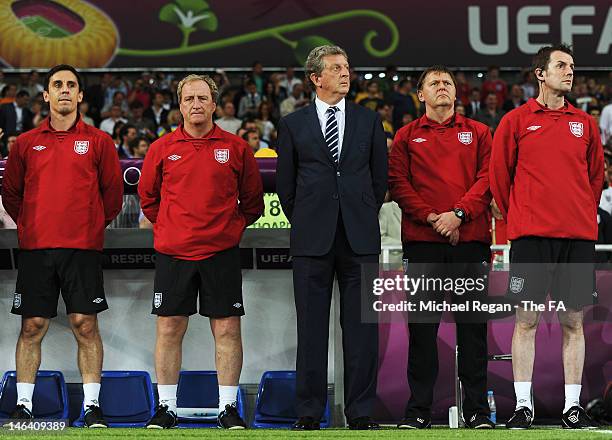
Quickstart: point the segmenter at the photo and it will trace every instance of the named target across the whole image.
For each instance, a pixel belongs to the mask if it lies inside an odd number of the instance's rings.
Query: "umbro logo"
[[[104,299],[99,297],[97,299],[96,297],[93,301],[93,303],[99,304],[100,303],[104,301]]]
[[[233,306],[233,307],[238,309],[242,307],[242,304],[237,302],[238,303],[234,303]]]
[[[175,155],[168,156],[169,161],[170,160],[175,161],[181,158],[181,156],[177,155],[173,154]]]
[[[528,129],[526,130],[531,131],[535,131],[542,127],[539,125],[533,125],[526,128]]]
[[[34,146],[33,149],[37,151],[41,151],[47,148],[45,147],[47,146],[40,145],[36,145],[38,146]]]
[[[422,138],[416,138],[411,140],[413,141],[411,142],[421,143],[426,141],[426,139]]]

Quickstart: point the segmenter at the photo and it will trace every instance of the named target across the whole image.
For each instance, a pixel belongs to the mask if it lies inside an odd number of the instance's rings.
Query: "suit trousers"
[[[297,359],[296,409],[298,416],[318,419],[323,415],[327,400],[327,382],[329,322],[334,276],[337,277],[340,295],[340,319],[344,359],[344,381],[345,413],[348,420],[371,415],[376,396],[378,352],[378,324],[363,323],[361,317],[361,264],[378,264],[378,255],[358,255],[353,252],[347,239],[341,215],[339,215],[334,241],[329,252],[321,256],[293,256],[293,276],[298,338]]]

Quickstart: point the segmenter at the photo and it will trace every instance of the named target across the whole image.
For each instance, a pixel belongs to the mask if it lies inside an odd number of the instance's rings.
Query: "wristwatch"
[[[455,208],[453,211],[456,216],[456,217],[460,219],[462,223],[465,221],[466,216],[465,211],[460,208]]]

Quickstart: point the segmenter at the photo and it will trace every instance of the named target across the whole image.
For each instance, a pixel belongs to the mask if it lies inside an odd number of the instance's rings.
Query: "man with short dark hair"
[[[228,133],[236,134],[242,123],[241,119],[236,118],[235,115],[236,111],[233,103],[229,100],[222,105],[223,117],[219,118],[216,122],[219,127],[224,130],[230,132]]]
[[[396,129],[396,130],[403,126],[402,119],[405,114],[411,114],[414,120],[418,115],[418,109],[417,105],[418,101],[412,91],[413,86],[411,80],[407,79],[403,79],[398,83],[397,91],[392,94],[393,116],[393,125]]]
[[[154,139],[158,136],[155,134],[156,128],[155,123],[150,119],[144,116],[144,108],[143,104],[139,100],[135,100],[129,106],[131,114],[128,120],[128,124],[133,125],[136,129],[139,135],[149,137],[150,139]]]
[[[475,117],[478,121],[488,126],[493,135],[504,113],[499,109],[498,102],[498,98],[495,93],[489,92],[485,99],[485,108],[480,110]]]
[[[239,102],[238,117],[242,119],[250,117],[256,117],[259,106],[261,102],[261,95],[258,91],[256,83],[252,80],[248,80],[245,87],[245,95],[241,98]]]
[[[155,123],[156,131],[161,126],[165,125],[167,121],[168,110],[164,108],[165,97],[163,91],[156,91],[153,97],[152,104],[149,108],[145,110],[143,116],[151,120]]]
[[[29,93],[25,90],[20,90],[15,97],[15,101],[11,103],[0,105],[0,127],[8,135],[12,135],[28,131],[34,127],[33,122],[34,115],[32,113],[28,108],[30,97]]]
[[[396,135],[389,159],[389,185],[391,197],[402,209],[402,238],[407,274],[412,278],[468,279],[474,282],[487,277],[490,258],[490,235],[488,226],[487,211],[491,196],[489,191],[488,170],[492,135],[484,124],[464,117],[455,112],[456,82],[451,71],[444,66],[432,66],[424,71],[417,84],[418,99],[425,104],[425,115],[400,129]],[[433,301],[444,302],[444,291],[427,292],[423,289],[417,293],[411,292],[407,300],[418,308],[408,315],[410,340],[409,344],[408,377],[411,395],[406,407],[404,419],[397,426],[402,429],[425,429],[431,427],[431,410],[434,388],[438,370],[437,335],[442,313],[419,310],[420,304]],[[467,307],[466,312],[454,313],[457,331],[458,372],[465,394],[462,416],[468,428],[489,429],[495,426],[489,418],[487,399],[487,321],[480,316],[469,311],[472,299],[485,301],[486,291],[477,297],[478,291],[463,294],[459,290],[450,292],[453,304],[460,304]]]
[[[579,402],[585,353],[582,308],[593,303],[595,246],[598,234],[597,221],[597,207],[603,187],[604,156],[599,133],[593,118],[570,104],[564,96],[572,90],[574,63],[572,50],[564,44],[542,47],[534,57],[533,70],[539,83],[539,95],[503,117],[494,137],[490,171],[491,190],[508,228],[508,238],[512,241],[509,289],[507,295],[511,301],[518,303],[512,346],[512,360],[516,398],[516,410],[506,425],[510,429],[528,429],[533,423],[532,377],[535,354],[535,337],[541,313],[524,304],[544,304],[549,290],[551,298],[563,304],[563,310],[556,309],[563,334],[563,360],[565,384],[565,403],[562,418],[564,428],[582,429],[594,427],[592,422]]]
[[[493,65],[488,68],[488,72],[486,78],[483,82],[482,86],[483,98],[486,101],[488,94],[492,93],[495,94],[497,99],[496,102],[497,107],[500,108],[505,101],[508,93],[507,86],[506,82],[500,78],[500,70],[498,66]]]
[[[260,135],[258,130],[252,129],[248,129],[242,136],[243,139],[247,142],[249,146],[252,150],[254,154],[260,149]]]
[[[23,317],[16,353],[17,387],[17,407],[10,418],[31,419],[36,411],[32,406],[34,383],[41,360],[41,343],[49,326],[50,319],[56,316],[60,291],[65,303],[70,326],[78,344],[78,362],[83,381],[85,425],[89,427],[107,427],[98,402],[103,353],[103,346],[98,327],[97,313],[107,309],[102,277],[101,260],[105,228],[121,210],[123,186],[120,166],[112,139],[107,134],[83,122],[78,115],[78,105],[83,99],[81,80],[73,66],[57,65],[48,72],[45,79],[43,96],[50,108],[50,114],[39,127],[19,136],[9,156],[2,186],[2,200],[6,210],[17,224],[20,249],[17,280],[12,312]]]

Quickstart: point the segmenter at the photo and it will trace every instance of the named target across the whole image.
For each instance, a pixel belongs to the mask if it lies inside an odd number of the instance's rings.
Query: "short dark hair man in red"
[[[148,428],[171,428],[176,425],[176,395],[180,369],[182,344],[190,316],[197,312],[199,294],[199,314],[209,317],[214,338],[219,387],[219,425],[224,428],[239,429],[247,427],[236,410],[237,391],[242,364],[242,349],[240,318],[244,314],[239,243],[245,228],[259,218],[264,209],[262,180],[252,151],[244,140],[219,128],[212,120],[218,95],[217,86],[209,76],[189,75],[178,84],[178,98],[184,124],[152,144],[144,160],[139,192],[143,213],[154,224],[154,246],[157,252],[152,314],[158,315],[155,361],[160,403],[155,414],[148,424]]]
[[[491,198],[489,190],[488,172],[491,144],[491,135],[488,126],[455,113],[456,83],[451,72],[445,66],[432,66],[423,72],[417,86],[418,99],[425,104],[425,115],[403,127],[396,134],[389,161],[389,185],[391,197],[402,208],[402,239],[408,275],[413,278],[428,277],[444,278],[450,276],[485,280],[490,256],[490,236],[486,214]],[[397,427],[422,429],[431,427],[431,408],[433,401],[433,392],[438,370],[437,334],[442,312],[424,313],[418,307],[442,296],[444,292],[420,292],[411,303],[418,306],[414,313],[409,315],[409,343],[408,380],[411,391],[404,418]],[[487,398],[487,322],[479,315],[462,316],[455,314],[459,352],[459,376],[466,392],[463,411],[466,426],[478,429],[495,428],[489,417]],[[477,292],[462,295],[457,290],[453,296],[453,304],[462,302]],[[462,271],[459,275],[453,271],[460,266]],[[481,289],[482,297],[486,296],[485,289]],[[419,301],[423,297],[430,301]]]
[[[594,119],[571,105],[564,97],[572,88],[574,65],[573,53],[567,45],[542,47],[535,56],[533,69],[539,84],[539,96],[503,116],[494,137],[490,171],[491,191],[508,226],[508,237],[511,241],[511,268],[508,296],[518,304],[512,347],[514,383],[517,401],[515,412],[505,426],[512,429],[527,429],[533,422],[532,376],[535,353],[535,336],[541,314],[534,305],[545,304],[547,292],[566,310],[556,307],[563,334],[563,359],[565,382],[565,405],[561,422],[567,428],[588,428],[594,426],[579,402],[585,351],[582,308],[593,302],[593,268],[595,248],[598,233],[597,207],[603,187],[604,157],[599,133]]]
[[[79,73],[70,65],[57,65],[46,74],[43,96],[50,108],[49,117],[38,127],[19,136],[7,162],[2,188],[2,199],[6,210],[16,223],[20,247],[17,282],[12,312],[22,316],[22,325],[16,352],[17,388],[17,407],[11,417],[21,419],[32,418],[32,398],[35,379],[41,360],[41,343],[47,331],[50,319],[56,316],[60,290],[64,300],[71,327],[78,344],[78,364],[82,375],[84,392],[85,425],[89,427],[106,427],[98,402],[103,354],[103,347],[96,314],[108,308],[103,287],[101,261],[105,227],[115,218],[122,208],[123,182],[117,154],[111,136],[83,122],[78,114],[78,104],[84,99]]]

